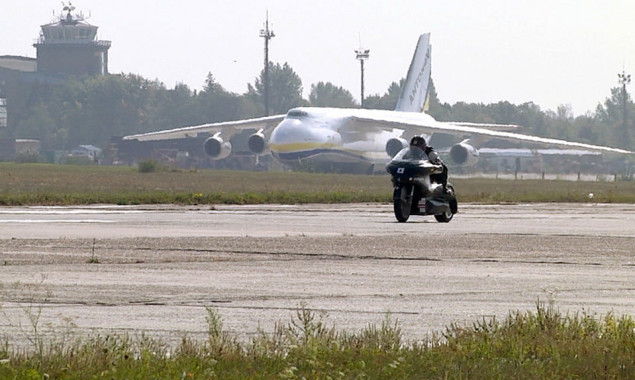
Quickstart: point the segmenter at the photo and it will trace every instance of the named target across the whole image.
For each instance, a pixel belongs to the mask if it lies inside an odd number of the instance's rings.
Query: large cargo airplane
[[[511,132],[517,127],[509,125],[456,122],[440,122],[423,112],[428,93],[431,75],[431,55],[430,34],[426,33],[420,37],[403,87],[395,111],[382,110],[300,107],[289,110],[287,114],[243,120],[213,123],[127,136],[123,140],[147,141],[186,138],[194,138],[203,133],[211,136],[204,141],[204,152],[213,159],[224,159],[231,153],[232,148],[229,139],[236,134],[248,130],[253,131],[248,140],[249,151],[257,155],[271,154],[282,163],[291,167],[302,166],[316,169],[368,173],[379,170],[399,151],[406,146],[413,135],[423,135],[429,138],[434,133],[444,133],[462,136],[464,140],[450,147],[449,154],[455,164],[470,165],[477,162],[479,153],[478,147],[489,139],[513,140],[541,146],[604,152],[633,154],[629,151],[615,148],[540,137]]]

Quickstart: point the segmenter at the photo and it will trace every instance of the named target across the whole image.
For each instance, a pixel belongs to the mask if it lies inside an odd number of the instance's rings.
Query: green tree
[[[336,86],[329,82],[319,82],[316,84],[311,85],[311,91],[309,95],[309,102],[311,106],[318,107],[353,108],[357,106],[351,93],[342,87]]]
[[[364,108],[371,109],[375,109],[394,110],[396,107],[402,87],[405,81],[403,78],[399,83],[395,82],[392,82],[384,95],[381,96],[378,94],[367,96],[364,102]]]
[[[30,108],[29,116],[21,120],[16,129],[15,137],[25,139],[36,139],[40,140],[42,151],[58,149],[66,144],[67,134],[66,130],[59,128],[56,120],[45,103],[40,103]]]
[[[208,73],[203,90],[196,96],[197,107],[198,123],[206,123],[233,120],[240,118],[241,101],[238,96],[225,90],[214,78],[212,74]]]
[[[183,126],[195,125],[200,119],[196,109],[195,100],[195,93],[185,84],[179,83],[172,89],[168,89],[157,91],[156,99],[153,103],[154,112],[152,112],[148,115],[149,119],[147,125],[156,130],[168,129]]]
[[[573,132],[573,123],[574,119],[572,111],[571,106],[567,105],[559,105],[555,113],[551,112],[546,113],[551,117],[551,130],[549,136],[561,139],[574,139],[577,137]]]
[[[635,114],[635,106],[629,94],[620,87],[611,88],[611,97],[606,99],[603,105],[599,105],[596,109],[596,117],[600,124],[603,132],[607,138],[607,143],[612,144],[615,146],[631,150],[633,149],[630,142],[633,141],[633,117]],[[624,122],[623,117],[624,105],[626,105],[627,120]]]
[[[433,80],[431,78],[428,99],[428,106],[429,108],[426,112],[437,120],[442,121],[451,121],[450,114],[451,116],[451,106],[447,103],[441,103],[438,96]]]
[[[269,106],[271,114],[284,114],[290,109],[296,107],[306,105],[306,101],[302,97],[302,83],[300,78],[293,70],[288,63],[284,63],[284,65],[269,63]],[[253,99],[259,103],[264,104],[264,68],[260,75],[256,80],[253,86],[249,83],[247,96]],[[264,106],[263,107],[263,115],[264,113]]]
[[[534,134],[538,136],[546,136],[546,132],[548,128],[547,123],[547,118],[544,112],[542,112],[539,106],[532,102],[528,102],[517,106],[518,110],[517,120],[513,123],[523,127],[523,129],[519,131],[521,133]]]
[[[160,82],[148,80],[136,75],[111,75],[101,77],[95,77],[84,82],[86,86],[87,96],[86,103],[83,108],[84,112],[84,119],[80,122],[84,125],[74,125],[78,128],[73,135],[82,139],[72,141],[73,145],[90,143],[100,146],[107,146],[112,136],[123,136],[132,131],[136,133],[150,130],[154,128],[149,122],[153,119],[149,116],[155,112],[157,93],[166,89]]]
[[[598,119],[592,114],[577,116],[574,121],[574,128],[576,131],[578,140],[581,142],[585,142],[600,145],[604,145],[607,143],[600,137],[602,137],[599,132],[600,127]]]
[[[485,105],[481,104],[470,103],[462,102],[458,102],[451,106],[450,117],[452,121],[470,122],[485,123],[493,123],[494,121],[490,115]]]

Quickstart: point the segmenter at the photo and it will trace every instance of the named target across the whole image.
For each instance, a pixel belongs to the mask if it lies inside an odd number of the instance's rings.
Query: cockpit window
[[[297,109],[292,109],[287,113],[287,117],[292,118],[303,118],[308,116],[308,112]]]

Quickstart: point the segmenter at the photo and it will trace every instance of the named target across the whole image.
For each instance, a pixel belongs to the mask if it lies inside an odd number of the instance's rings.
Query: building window
[[[7,116],[6,101],[4,98],[0,98],[0,128],[5,127],[7,127]]]

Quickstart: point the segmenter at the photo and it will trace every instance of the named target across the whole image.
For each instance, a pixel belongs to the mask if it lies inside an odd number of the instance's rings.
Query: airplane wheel
[[[409,186],[400,186],[399,188],[395,189],[393,198],[394,206],[394,212],[396,219],[400,222],[406,222],[410,216],[411,208],[410,190]]]

